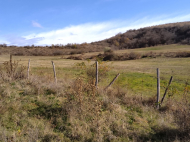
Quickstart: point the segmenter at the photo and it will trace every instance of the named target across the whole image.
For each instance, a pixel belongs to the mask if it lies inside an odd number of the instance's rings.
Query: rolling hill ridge
[[[142,48],[155,46],[160,45],[180,44],[184,44],[189,45],[190,43],[190,22],[182,22],[178,23],[173,23],[155,26],[143,28],[135,30],[130,30],[124,33],[119,33],[116,35],[110,38],[95,42],[89,43],[76,44],[74,43],[69,43],[66,45],[56,44],[58,45],[44,46],[39,46],[31,45],[19,47],[15,46],[8,46],[5,44],[0,44],[0,54],[9,54],[25,56],[48,56],[65,55],[80,54],[90,52],[95,52],[104,51],[107,47],[113,50],[129,49]],[[45,51],[44,47],[46,47]]]

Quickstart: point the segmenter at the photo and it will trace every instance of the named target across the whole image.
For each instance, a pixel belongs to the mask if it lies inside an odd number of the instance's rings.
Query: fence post
[[[168,90],[171,83],[173,79],[173,77],[172,75],[169,81],[168,86],[166,88],[165,92],[161,101],[160,105],[162,105],[163,102]]]
[[[104,89],[105,91],[113,84],[120,74],[118,73],[116,76],[106,88]]]
[[[57,84],[57,81],[55,68],[54,62],[52,61],[53,68],[54,74],[55,84]]]
[[[157,68],[157,103],[156,101],[157,105],[157,109],[159,109],[160,104],[159,104],[160,90],[160,75],[159,68]]]
[[[96,61],[96,82],[95,85],[97,89],[98,87],[98,61]]]
[[[30,64],[30,60],[29,58],[28,64],[27,75],[27,79],[29,79],[29,74]]]
[[[12,54],[10,54],[10,74],[12,78],[13,69],[12,62]]]

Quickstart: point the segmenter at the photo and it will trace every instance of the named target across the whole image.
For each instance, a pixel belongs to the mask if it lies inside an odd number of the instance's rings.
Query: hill
[[[8,46],[5,44],[0,45],[0,54],[8,54],[30,56],[54,56],[59,55],[80,54],[90,52],[104,51],[107,47],[113,50],[130,49],[141,48],[155,46],[159,45],[180,44],[190,44],[190,22],[182,22],[178,23],[173,23],[155,26],[143,28],[135,30],[130,30],[124,33],[119,33],[116,35],[110,38],[95,42],[90,43],[74,44],[60,45],[60,44],[48,46],[45,46],[47,50],[44,50],[44,46],[40,46],[30,45],[22,47],[12,46]]]
[[[180,23],[173,23],[155,26],[143,28],[136,30],[130,30],[122,34],[120,33],[108,39],[101,41],[95,43],[102,45],[104,44],[115,49],[130,49],[147,47],[159,45],[172,44],[190,44],[190,22],[182,22]]]

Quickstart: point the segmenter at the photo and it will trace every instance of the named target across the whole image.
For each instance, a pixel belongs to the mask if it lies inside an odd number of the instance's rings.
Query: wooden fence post
[[[160,75],[159,68],[157,68],[157,103],[156,101],[157,105],[157,109],[159,109],[160,104],[159,104],[160,90]]]
[[[96,61],[96,82],[95,85],[97,89],[98,87],[98,61]]]
[[[118,73],[116,76],[106,88],[104,89],[105,91],[113,84],[120,74]]]
[[[12,62],[12,54],[10,54],[10,74],[12,78],[13,69]]]
[[[169,81],[168,86],[166,88],[165,92],[161,101],[160,105],[162,105],[163,102],[168,90],[171,83],[173,79],[173,77],[172,75]]]
[[[55,84],[57,84],[57,81],[55,68],[54,62],[52,61],[53,68],[54,74]]]
[[[27,75],[27,79],[29,79],[29,74],[30,64],[30,60],[29,58],[28,64]]]

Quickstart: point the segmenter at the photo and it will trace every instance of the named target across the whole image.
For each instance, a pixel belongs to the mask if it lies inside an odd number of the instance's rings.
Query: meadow
[[[173,58],[169,57],[145,58],[133,60],[119,61],[103,61],[99,60],[99,79],[98,90],[95,86],[95,71],[94,60],[76,60],[66,59],[69,55],[59,56],[13,56],[13,60],[18,62],[19,66],[15,68],[15,77],[9,76],[6,71],[10,71],[9,64],[3,65],[4,62],[9,60],[10,55],[0,55],[0,64],[1,68],[0,77],[0,99],[1,103],[0,110],[0,140],[4,141],[97,141],[187,141],[190,137],[190,92],[189,76],[190,68],[190,62],[189,58]],[[184,45],[166,45],[146,48],[114,51],[119,54],[127,53],[170,52],[183,52],[190,51],[190,46]],[[157,78],[156,73],[156,68],[160,68],[161,84],[161,98],[167,86],[171,76],[173,76],[173,80],[163,104],[159,110],[156,109]],[[30,59],[30,74],[29,79],[26,79],[26,68],[21,71],[20,66],[28,66],[28,59]],[[106,92],[104,89],[119,72],[121,74],[111,87]],[[55,85],[51,60],[55,65],[58,82]],[[81,56],[90,56],[97,55],[101,52],[96,52],[92,53],[86,53]]]

